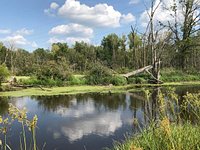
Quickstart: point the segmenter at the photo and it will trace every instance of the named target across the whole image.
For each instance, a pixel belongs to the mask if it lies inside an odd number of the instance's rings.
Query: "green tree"
[[[9,72],[6,66],[4,65],[0,65],[0,86],[2,82],[9,76]]]
[[[109,34],[108,36],[104,37],[101,44],[103,48],[104,55],[103,60],[105,60],[106,61],[108,66],[112,68],[115,68],[115,64],[117,60],[116,61],[116,56],[119,50],[120,44],[120,38],[115,34]]]

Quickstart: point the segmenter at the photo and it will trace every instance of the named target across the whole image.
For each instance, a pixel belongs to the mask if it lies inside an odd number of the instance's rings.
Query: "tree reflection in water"
[[[9,106],[8,102],[8,98],[6,97],[0,97],[0,114],[1,116],[6,114],[8,110]]]
[[[122,94],[111,94],[113,95],[106,94],[102,94],[96,93],[94,94],[83,94],[63,96],[36,96],[32,97],[37,101],[38,101],[38,105],[44,108],[44,110],[53,111],[53,112],[60,108],[61,107],[69,108],[73,102],[75,99],[78,104],[84,104],[91,100],[95,101],[94,102],[94,105],[96,109],[99,109],[103,107],[105,109],[110,111],[113,110],[117,110],[120,108],[121,108],[125,109],[127,104],[126,103],[126,95]]]

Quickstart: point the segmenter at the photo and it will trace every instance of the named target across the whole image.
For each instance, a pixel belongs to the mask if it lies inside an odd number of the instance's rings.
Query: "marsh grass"
[[[1,133],[3,135],[3,139],[0,139],[0,148],[4,150],[8,150],[7,149],[11,150],[10,146],[8,145],[7,138],[8,133],[11,131],[11,127],[14,122],[15,121],[16,121],[21,124],[22,134],[20,134],[19,145],[19,149],[22,150],[27,150],[27,140],[26,131],[28,131],[31,133],[32,137],[31,141],[32,140],[33,142],[31,146],[30,144],[30,149],[33,150],[37,150],[36,135],[36,129],[37,121],[38,119],[36,115],[31,119],[28,119],[27,116],[27,112],[25,108],[21,110],[11,104],[9,104],[8,117],[4,118],[3,119],[1,115],[0,118],[0,135]],[[27,128],[28,130],[25,129]]]
[[[114,149],[117,150],[200,150],[200,94],[192,94],[188,93],[180,99],[173,91],[173,89],[169,89],[169,91],[165,93],[159,91],[157,97],[157,101],[159,106],[158,111],[159,117],[153,120],[149,120],[150,123],[142,130],[139,126],[140,131],[131,137],[127,138],[123,143],[117,143],[119,142],[114,143]],[[145,91],[147,102],[150,95],[150,91]],[[134,120],[138,120],[135,117]]]
[[[115,145],[114,149],[117,150],[199,150],[200,148],[200,137],[199,139],[200,128],[199,126],[195,126],[189,123],[188,123],[181,125],[171,124],[167,126],[162,126],[162,122],[163,123],[169,119],[165,119],[167,120],[162,120],[159,127],[152,125],[141,133],[129,139],[124,143],[126,144],[115,143]]]

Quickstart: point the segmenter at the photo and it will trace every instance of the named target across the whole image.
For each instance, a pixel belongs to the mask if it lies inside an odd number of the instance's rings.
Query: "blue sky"
[[[97,45],[101,43],[102,38],[110,33],[116,33],[119,35],[126,34],[130,32],[130,25],[134,25],[137,23],[138,28],[141,28],[141,16],[145,10],[144,0],[1,0],[0,3],[1,8],[0,11],[1,24],[0,25],[0,41],[4,42],[6,46],[9,43],[14,43],[18,47],[24,48],[30,51],[34,50],[38,47],[49,48],[52,42],[66,42],[72,46],[75,40],[88,42]],[[146,0],[145,3],[148,3],[148,0]]]

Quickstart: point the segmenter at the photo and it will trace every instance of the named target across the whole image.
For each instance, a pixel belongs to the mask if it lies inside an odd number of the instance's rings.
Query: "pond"
[[[140,128],[146,125],[148,121],[147,120],[157,115],[155,110],[157,106],[154,97],[158,89],[165,91],[165,88],[151,88],[152,95],[148,103],[146,103],[144,92],[117,94],[102,94],[98,93],[92,94],[85,94],[66,96],[40,96],[13,98],[0,98],[0,115],[6,116],[9,107],[8,103],[11,103],[19,108],[27,108],[29,118],[34,116],[35,114],[38,116],[37,133],[37,145],[39,149],[54,150],[100,150],[104,148],[112,148],[114,141],[122,141],[132,134],[138,131],[138,127],[135,126],[133,122],[134,118],[137,118],[139,123]],[[8,145],[13,149],[20,149],[19,143],[20,143],[19,131],[21,131],[21,127],[18,123],[14,123],[8,135]],[[196,93],[200,91],[200,86],[181,86],[176,88],[176,93],[181,97],[187,92]]]

